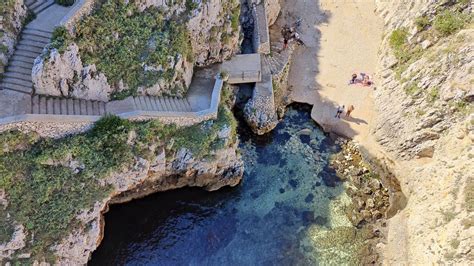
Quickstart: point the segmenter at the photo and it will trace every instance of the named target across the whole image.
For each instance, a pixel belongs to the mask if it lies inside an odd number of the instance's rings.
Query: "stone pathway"
[[[142,96],[138,97],[129,97],[125,100],[108,102],[73,99],[40,95],[35,95],[31,74],[34,61],[42,52],[44,48],[50,41],[54,28],[58,26],[62,20],[74,6],[70,7],[65,7],[54,4],[54,0],[26,0],[26,5],[37,15],[36,19],[27,25],[22,32],[14,53],[10,60],[3,78],[0,82],[0,125],[24,120],[24,115],[28,116],[28,121],[50,121],[61,122],[81,121],[81,117],[86,121],[95,121],[105,114],[109,113],[125,117],[146,115],[151,117],[182,116],[208,115],[208,111],[217,112],[218,102],[222,83],[213,77],[221,70],[219,65],[196,71],[186,98]],[[260,55],[242,55],[236,60],[226,64],[234,73],[236,69],[241,73],[247,73],[245,77],[234,83],[253,82],[259,82],[261,78],[261,72]],[[218,89],[219,94],[215,94]],[[76,5],[81,3],[77,1]]]
[[[55,0],[26,0],[25,3],[29,10],[33,11],[35,14],[39,14],[40,13],[51,6],[54,5]]]

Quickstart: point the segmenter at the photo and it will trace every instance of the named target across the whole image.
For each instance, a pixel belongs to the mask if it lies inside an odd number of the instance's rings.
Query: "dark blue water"
[[[266,136],[258,137],[251,134],[243,127],[240,132],[241,150],[246,168],[242,185],[232,189],[227,188],[211,193],[196,189],[183,189],[159,194],[122,205],[112,206],[110,212],[106,214],[105,237],[100,247],[93,255],[91,265],[293,265],[312,265],[320,263],[343,263],[353,256],[356,239],[351,239],[353,229],[344,213],[344,209],[350,201],[344,192],[344,188],[328,165],[329,156],[338,151],[338,147],[322,133],[312,121],[307,107],[290,107],[285,118],[273,132]]]

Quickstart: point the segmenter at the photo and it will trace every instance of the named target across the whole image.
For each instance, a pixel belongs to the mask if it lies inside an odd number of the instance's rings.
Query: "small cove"
[[[245,165],[244,181],[236,188],[226,188],[216,192],[207,192],[197,189],[182,189],[158,194],[126,204],[113,206],[105,216],[105,237],[99,248],[93,255],[91,265],[256,265],[275,265],[314,264],[331,262],[347,263],[352,259],[360,244],[355,229],[345,215],[345,207],[350,204],[350,198],[346,195],[344,185],[329,166],[329,157],[340,150],[317,126],[310,117],[310,107],[302,105],[293,105],[288,110],[285,117],[274,131],[264,136],[255,136],[243,125],[239,126],[240,148]]]

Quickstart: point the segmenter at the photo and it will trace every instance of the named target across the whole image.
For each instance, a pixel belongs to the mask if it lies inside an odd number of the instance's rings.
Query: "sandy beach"
[[[358,1],[307,0],[303,1],[288,1],[283,9],[289,13],[288,18],[296,20],[302,18],[302,24],[298,29],[306,45],[298,47],[293,56],[289,79],[289,84],[292,91],[291,96],[294,101],[313,105],[312,116],[315,121],[327,130],[353,139],[361,143],[367,142],[374,115],[372,93],[376,86],[366,87],[359,85],[349,85],[348,83],[353,73],[367,73],[372,76],[375,72],[377,59],[377,52],[382,38],[383,22],[374,12],[375,6],[374,2],[366,0]],[[355,108],[350,118],[342,114],[341,119],[335,118],[337,107],[345,104],[346,109],[352,104]]]

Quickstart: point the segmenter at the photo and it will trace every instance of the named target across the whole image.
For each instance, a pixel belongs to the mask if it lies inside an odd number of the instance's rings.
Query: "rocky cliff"
[[[243,164],[235,146],[216,152],[214,160],[196,160],[187,149],[181,149],[173,160],[165,159],[170,156],[163,150],[151,161],[140,159],[135,162],[133,168],[121,173],[112,175],[103,182],[113,186],[113,192],[105,199],[96,203],[89,209],[85,210],[76,217],[82,225],[64,237],[62,241],[52,248],[59,263],[73,265],[86,264],[93,251],[98,247],[102,239],[104,223],[103,214],[107,209],[109,204],[122,203],[154,193],[186,187],[201,187],[211,192],[225,186],[235,186],[239,184],[243,174]]]
[[[110,204],[125,202],[157,192],[187,187],[199,187],[211,191],[227,186],[236,186],[242,178],[244,166],[237,149],[236,122],[228,109],[221,107],[217,120],[211,120],[189,127],[164,126],[156,121],[133,123],[114,117],[108,117],[101,120],[87,133],[58,140],[44,139],[33,133],[27,134],[12,132],[0,134],[0,217],[0,263],[11,262],[27,263],[38,262],[55,263],[63,265],[84,265],[100,243],[103,236],[104,221],[102,216]]]
[[[22,27],[27,14],[26,7],[23,0],[5,0],[0,3],[0,77],[5,70],[5,66],[7,65],[9,57],[12,56],[17,39]]]
[[[385,162],[393,168],[408,199],[406,207],[389,220],[387,242],[384,246],[384,264],[415,264],[450,263],[466,265],[473,261],[472,238],[474,231],[473,225],[474,161],[474,123],[473,104],[474,30],[472,22],[472,3],[468,1],[444,1],[413,1],[408,4],[401,1],[377,1],[377,11],[385,21],[385,33],[380,53],[379,80],[375,93],[375,105],[378,113],[373,133],[377,141],[387,153]]]
[[[96,35],[101,33],[94,33],[94,24],[93,19],[81,21],[70,39],[58,47],[54,43],[35,63],[33,70],[33,80],[36,93],[40,94],[108,101],[113,93],[117,95],[124,94],[136,93],[144,95],[170,95],[183,96],[191,82],[194,66],[207,66],[217,62],[221,62],[237,52],[240,35],[239,17],[240,9],[238,1],[223,1],[219,0],[196,2],[183,1],[169,5],[163,1],[137,1],[126,4],[134,8],[124,7],[117,3],[115,9],[123,10],[125,18],[132,16],[127,13],[135,9],[139,18],[140,12],[165,21],[176,22],[176,26],[163,25],[158,22],[157,28],[162,28],[166,30],[162,35],[154,33],[150,34],[146,32],[137,34],[137,36],[151,35],[149,39],[139,41],[147,43],[146,47],[135,54],[131,52],[123,54],[122,58],[127,59],[121,63],[114,62],[104,65],[93,58],[84,51],[93,47],[90,43],[91,34]],[[120,27],[131,27],[129,30],[138,31],[142,30],[133,26],[139,19],[131,19],[129,25],[121,25],[109,36],[93,37],[101,50],[93,53],[103,53],[108,46],[109,38],[115,38],[120,42],[128,42]],[[100,14],[100,9],[110,8],[108,3],[103,6],[96,8],[92,16],[107,16],[110,12],[106,10]],[[128,78],[123,78],[127,72],[127,67],[131,68],[129,72],[138,72],[135,76]],[[180,25],[184,25],[184,33],[176,30]],[[110,69],[106,66],[115,63],[117,69]],[[138,61],[142,62],[131,66],[129,62]],[[153,56],[153,50],[160,50],[157,54]],[[187,46],[178,48],[173,51],[174,46]],[[156,14],[155,10],[161,10],[161,14]],[[106,17],[100,19],[110,20]],[[141,21],[148,25],[146,21]]]

